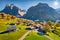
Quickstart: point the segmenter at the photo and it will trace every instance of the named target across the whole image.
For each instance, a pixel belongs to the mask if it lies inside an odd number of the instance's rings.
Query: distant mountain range
[[[26,12],[25,10],[22,10],[13,4],[7,4],[6,7],[0,12],[3,12],[7,14],[8,14],[19,17],[23,16]]]
[[[26,10],[22,10],[13,4],[7,4],[6,7],[0,12],[4,12],[4,13],[12,15],[18,17],[22,17],[26,19],[33,20],[45,21],[52,20],[50,21],[55,21],[60,19],[60,15],[58,11],[49,6],[48,4],[44,3],[40,3],[35,6],[30,7],[26,12]]]
[[[28,19],[33,20],[46,21],[51,20],[52,21],[59,20],[60,18],[60,14],[54,9],[50,7],[49,6],[48,4],[44,3],[40,3],[35,6],[30,7],[27,12],[24,16],[24,18]]]

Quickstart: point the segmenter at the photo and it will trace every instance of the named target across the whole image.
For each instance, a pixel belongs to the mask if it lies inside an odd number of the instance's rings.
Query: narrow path
[[[54,40],[52,38],[46,35],[43,35],[46,37],[51,40]]]
[[[17,40],[22,40],[32,31],[30,31],[26,32],[20,39]]]

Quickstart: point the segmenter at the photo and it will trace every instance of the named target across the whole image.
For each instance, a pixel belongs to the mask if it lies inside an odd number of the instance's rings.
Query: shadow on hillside
[[[33,30],[30,28],[26,28],[26,30]]]
[[[0,34],[3,34],[15,31],[13,30],[9,31],[0,32]]]

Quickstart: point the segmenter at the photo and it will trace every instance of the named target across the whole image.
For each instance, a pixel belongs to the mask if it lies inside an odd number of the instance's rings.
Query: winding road
[[[17,40],[23,40],[31,31],[31,30],[27,32],[19,39]]]

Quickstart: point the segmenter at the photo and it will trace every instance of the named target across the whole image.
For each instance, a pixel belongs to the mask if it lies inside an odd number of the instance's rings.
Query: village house
[[[16,30],[16,23],[12,23],[10,24],[9,25],[9,26],[6,31],[12,31]]]
[[[46,32],[47,31],[43,30],[43,26],[41,24],[37,24],[33,27],[35,27],[35,31],[41,34],[46,34]]]

